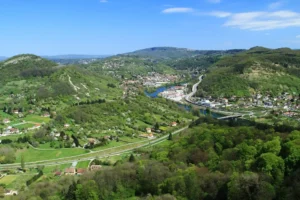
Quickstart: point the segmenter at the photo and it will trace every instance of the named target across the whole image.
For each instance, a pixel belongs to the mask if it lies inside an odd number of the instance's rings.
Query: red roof
[[[86,171],[86,170],[82,168],[78,168],[80,169],[77,169],[77,173],[80,174],[87,172]]]

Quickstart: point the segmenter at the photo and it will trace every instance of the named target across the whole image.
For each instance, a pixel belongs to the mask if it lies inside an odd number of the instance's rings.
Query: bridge
[[[222,120],[235,119],[243,117],[243,115],[232,115],[230,116],[226,116],[217,118],[217,119]]]

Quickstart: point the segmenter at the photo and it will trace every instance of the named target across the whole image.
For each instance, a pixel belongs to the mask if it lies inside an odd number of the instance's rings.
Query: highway
[[[190,103],[194,104],[196,104],[189,99],[193,96],[194,96],[197,91],[197,89],[199,85],[202,81],[203,77],[203,75],[199,76],[199,82],[197,82],[197,83],[193,85],[192,90],[192,92],[185,96],[185,100]]]
[[[62,158],[47,160],[38,161],[32,162],[26,162],[25,164],[26,168],[35,167],[39,165],[48,166],[52,166],[70,163],[84,161],[88,160],[92,160],[96,158],[105,158],[111,156],[118,155],[123,153],[130,152],[136,149],[144,147],[156,145],[167,139],[169,135],[166,135],[159,138],[152,140],[146,141],[142,141],[128,144],[102,150],[90,152],[91,153],[82,154],[75,156],[66,157]],[[19,163],[14,163],[12,164],[1,164],[0,166],[0,170],[9,169],[13,169],[20,168],[21,164]],[[189,128],[187,126],[173,132],[172,134],[174,135],[179,133]]]

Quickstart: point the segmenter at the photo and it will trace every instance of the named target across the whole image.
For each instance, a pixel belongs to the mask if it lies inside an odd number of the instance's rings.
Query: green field
[[[0,184],[9,185],[10,184],[17,179],[18,175],[8,175],[6,176],[1,179],[0,180]]]
[[[52,119],[45,117],[43,117],[35,115],[28,115],[23,119],[26,121],[40,123],[47,123]]]
[[[31,162],[35,161],[48,160],[66,157],[74,156],[87,153],[86,152],[86,150],[77,148],[63,149],[43,150],[36,150],[30,147],[29,149],[18,150],[16,153],[16,162],[20,162],[21,159],[21,155],[24,155],[25,161],[26,162]]]
[[[76,168],[88,168],[88,166],[90,162],[89,160],[87,161],[78,162],[78,165],[77,163]]]
[[[21,129],[25,129],[30,128],[34,126],[34,124],[30,123],[26,123],[24,124],[13,126],[16,128]]]
[[[0,180],[0,184],[4,184],[8,189],[19,189],[27,183],[25,182],[35,175],[31,173],[32,174],[22,174],[12,175],[8,175],[1,179]]]
[[[68,168],[73,164],[69,163],[66,163],[68,164],[64,164],[55,166],[47,166],[43,169],[43,173],[46,174],[52,174],[57,171],[62,171],[62,172],[67,168]]]

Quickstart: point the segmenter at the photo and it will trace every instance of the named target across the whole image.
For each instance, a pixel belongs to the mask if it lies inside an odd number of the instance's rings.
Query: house
[[[14,115],[15,114],[19,114],[19,111],[17,110],[13,110]]]
[[[65,171],[65,175],[75,175],[76,173],[76,169],[72,167],[73,168],[66,168]]]
[[[15,128],[11,128],[10,131],[11,134],[18,134],[20,132],[19,129]]]
[[[177,126],[177,122],[172,122],[171,125],[172,127],[176,127]]]
[[[71,126],[68,124],[64,124],[64,128],[69,128]]]
[[[12,190],[5,190],[4,196],[14,196],[18,195],[18,191]]]
[[[4,119],[3,122],[5,124],[10,123],[10,120],[8,119]]]
[[[44,117],[50,117],[50,114],[49,113],[45,113],[41,116]]]
[[[90,171],[96,171],[101,169],[103,167],[100,165],[92,165],[89,167]]]
[[[61,176],[62,174],[62,172],[58,171],[57,170],[54,174],[54,176]]]
[[[152,131],[151,128],[146,128],[146,132],[149,133],[153,132]]]
[[[155,136],[151,133],[149,134],[140,134],[140,137],[151,139],[155,138],[153,137]]]
[[[86,169],[80,168],[78,168],[77,171],[77,175],[81,175],[86,172]]]
[[[31,114],[35,113],[34,112],[34,110],[29,110],[28,112]]]

